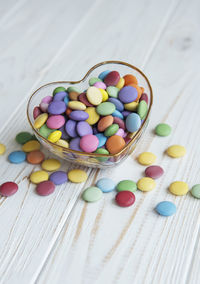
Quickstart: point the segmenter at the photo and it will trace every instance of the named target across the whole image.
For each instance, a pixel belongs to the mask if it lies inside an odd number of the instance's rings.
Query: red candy
[[[40,183],[39,183],[36,188],[37,193],[42,196],[46,196],[52,194],[54,192],[55,188],[55,186],[53,182],[51,181],[44,181]]]
[[[120,118],[118,117],[114,117],[114,122],[112,122],[119,125],[119,128],[123,128],[121,129],[125,130],[125,125],[124,121]]]
[[[145,93],[144,92],[141,96],[139,101],[140,101],[144,100],[148,105],[148,95]]]
[[[160,166],[152,165],[154,166],[150,166],[146,168],[145,173],[146,177],[150,177],[151,178],[156,179],[162,176],[164,172],[164,171]]]
[[[36,106],[33,111],[33,114],[34,120],[42,113],[41,109],[37,106]]]
[[[86,93],[81,93],[78,98],[80,102],[84,103],[85,105],[89,107],[93,107],[93,106],[88,100],[86,96]]]
[[[117,85],[117,84],[120,79],[120,74],[116,71],[111,71],[113,72],[109,72],[108,74],[104,79],[104,83],[108,86],[113,86]]]
[[[18,185],[16,183],[12,182],[7,182],[3,183],[0,187],[0,195],[5,196],[7,197],[12,195],[16,193],[18,189]]]
[[[135,200],[135,196],[132,192],[128,191],[120,191],[122,192],[118,192],[115,198],[117,204],[122,207],[128,207],[132,205],[133,203],[134,205]]]

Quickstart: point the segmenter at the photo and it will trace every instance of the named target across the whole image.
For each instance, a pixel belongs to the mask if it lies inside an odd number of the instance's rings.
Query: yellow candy
[[[142,191],[146,191],[144,192],[150,191],[154,189],[156,185],[155,181],[151,178],[147,177],[144,177],[140,179],[137,183],[137,188]]]
[[[153,153],[149,152],[144,152],[140,154],[138,158],[138,162],[143,165],[151,165],[156,161],[156,157]]]
[[[186,148],[184,146],[178,145],[172,145],[174,146],[170,146],[167,150],[167,154],[171,157],[174,158],[178,158],[183,157],[186,153]]]
[[[96,112],[96,108],[94,107],[89,107],[84,111],[87,112],[89,114],[89,118],[85,121],[87,122],[91,125],[94,125],[98,121],[100,117],[98,113]]]
[[[48,114],[47,113],[43,113],[39,115],[36,119],[34,123],[34,127],[37,129],[38,129],[42,126],[44,125],[48,118]]]
[[[120,89],[123,88],[123,87],[125,83],[125,81],[123,77],[121,77],[116,86],[116,87]]]
[[[68,107],[73,110],[85,110],[86,108],[85,104],[81,103],[83,102],[77,101],[71,101],[68,103]]]
[[[88,100],[91,104],[97,106],[95,105],[99,105],[102,101],[102,95],[99,89],[94,86],[92,86],[88,88],[87,91],[86,95]]]
[[[169,190],[172,194],[180,196],[183,195],[187,194],[187,193],[189,189],[188,184],[184,182],[180,181],[178,181],[171,183],[171,184],[169,188]]]
[[[102,95],[102,102],[104,102],[108,100],[108,93],[103,89],[99,88],[100,91]]]
[[[77,183],[81,183],[87,180],[88,176],[86,172],[82,170],[78,169],[73,169],[75,170],[70,170],[68,173],[68,179],[72,182]]]
[[[124,104],[124,108],[129,111],[136,111],[138,106],[138,102],[132,102],[130,103]]]
[[[0,155],[3,155],[5,153],[6,149],[5,145],[0,143]]]
[[[33,172],[30,176],[30,181],[35,184],[37,184],[44,181],[47,181],[49,176],[48,177],[48,173],[44,171],[40,170],[40,171]]]
[[[22,146],[22,150],[25,152],[31,152],[35,150],[39,150],[40,148],[40,144],[39,142],[35,140],[30,140],[32,141],[29,141]]]
[[[65,140],[61,139],[57,141],[56,144],[65,148],[69,148],[69,143]]]
[[[48,136],[48,140],[53,143],[55,143],[61,138],[62,134],[62,132],[58,130],[55,131],[49,134],[51,135]]]
[[[47,171],[54,171],[59,169],[61,165],[60,161],[59,161],[55,159],[48,159],[44,161],[43,161],[41,165],[42,169],[46,170]]]

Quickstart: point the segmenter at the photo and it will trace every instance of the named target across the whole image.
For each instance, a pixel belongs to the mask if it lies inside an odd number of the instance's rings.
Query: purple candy
[[[124,110],[124,106],[121,101],[115,98],[110,98],[107,100],[115,105],[117,110],[121,112],[122,111]]]
[[[56,93],[53,98],[53,101],[63,101],[66,95],[66,92],[63,91],[63,92]]]
[[[93,86],[95,86],[97,88],[106,89],[107,88],[104,82],[101,82],[100,81],[96,82]]]
[[[66,133],[65,126],[64,124],[61,128],[58,129],[62,132],[62,134],[61,138],[65,140],[67,140],[71,137]]]
[[[49,178],[49,180],[53,182],[56,185],[60,185],[68,181],[67,173],[63,171],[57,171],[53,173],[52,173]]]
[[[122,111],[122,115],[125,117],[127,117],[131,112],[126,110],[124,111]]]
[[[90,134],[93,134],[93,131],[91,126],[85,121],[81,121],[77,123],[77,128],[76,128],[78,135],[82,137],[83,136]]]
[[[65,125],[65,129],[66,131],[69,136],[75,138],[73,137],[77,137],[76,126],[77,122],[76,124],[76,121],[72,120],[68,120]]]
[[[137,92],[136,88],[135,88],[131,86],[127,86],[123,87],[119,92],[119,95],[118,96],[121,102],[125,103],[129,103],[134,101],[136,100],[138,96],[138,92]]]
[[[44,97],[41,101],[41,103],[45,103],[50,104],[48,103],[52,102],[53,98],[52,96],[48,96]]]
[[[88,119],[89,118],[89,114],[84,111],[80,110],[74,110],[76,111],[72,111],[69,116],[70,118],[71,119],[77,121],[83,121]]]
[[[82,151],[80,147],[80,138],[79,137],[71,139],[69,146],[69,148],[73,150],[79,151],[83,152]]]
[[[48,112],[51,114],[55,114],[53,115],[60,114],[61,114],[65,112],[66,108],[66,104],[62,101],[54,101],[50,103],[48,107]]]

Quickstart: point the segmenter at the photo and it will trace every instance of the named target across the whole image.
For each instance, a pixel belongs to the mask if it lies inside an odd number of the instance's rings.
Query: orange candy
[[[113,116],[109,115],[104,117],[103,117],[99,120],[98,125],[98,127],[97,125],[99,131],[102,132],[108,127],[113,124],[114,119]]]
[[[137,78],[131,74],[128,74],[123,77],[125,81],[125,86],[132,84],[136,84],[137,86],[138,83]]]
[[[125,141],[122,137],[117,135],[112,135],[114,136],[109,137],[106,143],[106,147],[110,154],[116,154],[121,151],[124,147],[125,145]]]
[[[69,93],[69,97],[71,101],[78,101],[78,99],[79,93],[78,93],[74,91],[73,91]]]
[[[37,150],[30,152],[27,154],[27,159],[28,163],[33,164],[39,164],[43,161],[45,157],[43,153],[41,151]]]
[[[66,114],[69,116],[72,111],[70,108],[67,108],[66,110]]]

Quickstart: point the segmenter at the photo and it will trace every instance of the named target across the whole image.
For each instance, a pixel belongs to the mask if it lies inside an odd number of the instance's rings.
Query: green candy
[[[162,137],[170,135],[171,131],[171,126],[167,124],[163,123],[161,123],[157,125],[155,129],[155,133],[159,136],[164,136]]]
[[[93,77],[94,78],[90,78],[89,81],[89,85],[92,86],[97,82],[101,82],[103,81],[99,78]]]
[[[135,192],[137,190],[137,186],[135,182],[131,180],[122,180],[122,181],[118,183],[117,187],[116,187],[118,192],[123,191],[128,191]]]
[[[200,199],[200,184],[197,184],[193,186],[190,192],[191,192],[192,196],[198,199]]]
[[[109,96],[110,97],[117,98],[118,97],[119,89],[118,88],[113,86],[109,86],[109,88],[108,86],[106,90]]]
[[[106,149],[102,148],[98,148],[95,152],[95,153],[109,155],[109,153]],[[97,157],[95,158],[101,162],[104,162],[108,160],[108,158],[104,157]]]
[[[110,102],[104,102],[100,104],[99,104],[96,109],[96,112],[100,115],[104,116],[112,114],[115,110],[116,108],[114,104]]]
[[[60,87],[55,88],[53,92],[53,96],[58,93],[61,92],[65,91],[66,93],[66,89],[64,87],[60,86]]]
[[[67,88],[67,91],[68,93],[73,92],[81,93],[81,92],[78,88],[74,86],[71,86]]]
[[[46,124],[44,124],[39,130],[39,132],[43,137],[47,139],[50,134],[51,133],[55,130],[53,129],[48,128]]]
[[[118,131],[119,127],[119,125],[117,124],[113,124],[106,128],[105,132],[104,130],[104,135],[107,137],[109,137],[113,135]]]
[[[87,202],[95,202],[101,199],[103,194],[101,190],[97,187],[92,186],[94,187],[89,187],[84,191],[82,196],[83,200],[85,200]]]
[[[148,111],[148,107],[147,103],[143,100],[139,103],[137,110],[138,115],[139,115],[142,120],[146,117]]]
[[[16,138],[16,140],[19,144],[23,144],[22,145],[31,140],[32,140],[33,135],[31,133],[27,132],[21,132],[17,134],[15,140]]]

